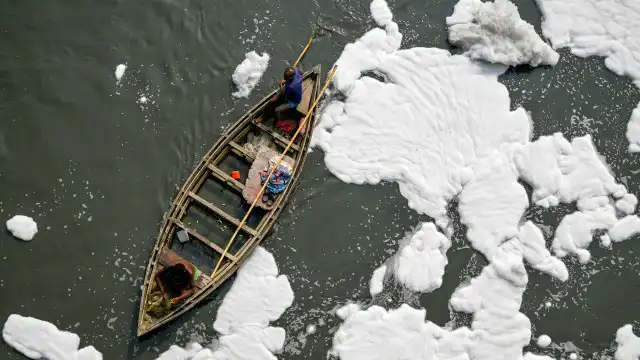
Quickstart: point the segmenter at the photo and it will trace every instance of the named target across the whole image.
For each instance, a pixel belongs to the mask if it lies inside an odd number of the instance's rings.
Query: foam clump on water
[[[341,360],[450,359],[551,359],[522,351],[531,341],[531,322],[520,310],[528,279],[525,263],[564,282],[569,276],[565,264],[547,250],[542,232],[533,222],[520,223],[530,201],[520,181],[528,183],[534,190],[531,201],[545,207],[574,202],[578,205],[578,214],[567,220],[566,235],[557,232],[554,250],[558,256],[586,251],[586,237],[590,242],[596,229],[608,229],[618,223],[617,211],[628,211],[635,206],[625,187],[617,183],[587,136],[568,141],[560,134],[544,136],[531,143],[531,120],[521,106],[511,111],[508,90],[497,80],[507,66],[477,62],[463,55],[451,55],[447,50],[422,48],[399,49],[397,26],[386,11],[383,22],[378,15],[373,16],[379,26],[346,47],[336,63],[347,65],[338,68],[339,84],[334,88],[345,96],[331,98],[324,109],[311,142],[323,150],[327,168],[343,182],[358,184],[376,184],[382,181],[396,182],[411,208],[434,219],[434,235],[413,243],[410,236],[393,259],[407,252],[403,284],[414,291],[431,291],[440,286],[440,278],[446,264],[446,242],[436,240],[441,236],[449,240],[454,230],[447,212],[449,204],[457,198],[461,223],[467,227],[467,237],[473,248],[481,252],[489,262],[479,275],[456,289],[449,302],[452,311],[469,313],[472,318],[471,326],[445,330],[426,320],[424,311],[404,305],[394,311],[375,306],[363,309],[353,304],[336,312],[345,321],[334,336],[333,351]],[[377,269],[371,282],[379,291],[382,268]],[[370,9],[388,9],[382,0],[373,0]],[[432,262],[425,271],[422,261],[428,254]],[[384,80],[366,76],[367,71],[379,74]],[[418,284],[406,285],[426,273]],[[589,226],[574,235],[574,227]],[[385,272],[396,270],[389,261]]]
[[[115,70],[115,76],[118,82],[120,81],[124,74],[127,67],[125,64],[118,64]]]
[[[265,53],[260,55],[254,51],[252,51],[245,54],[245,60],[237,66],[232,76],[232,79],[237,87],[237,91],[233,92],[231,96],[238,97],[248,97],[251,92],[255,87],[262,77],[268,66],[270,58],[269,54]]]
[[[399,31],[396,23],[392,21],[393,15],[387,4],[384,0],[373,0],[370,5],[370,10],[375,21],[382,28],[375,28],[368,32],[355,42],[346,45],[341,56],[337,61],[338,69],[332,81],[332,85],[341,92],[348,92],[356,79],[364,72],[376,69],[384,57],[386,55],[397,51],[400,47],[402,39],[402,35]]]
[[[385,276],[387,272],[387,268],[386,264],[383,264],[374,271],[370,280],[370,293],[372,297],[382,292]]]
[[[629,194],[624,186],[616,183],[615,179],[593,145],[590,135],[575,138],[570,142],[559,133],[549,136],[543,136],[533,143],[516,150],[514,160],[522,178],[533,187],[532,201],[541,207],[550,207],[561,203],[576,203],[579,210],[564,217],[556,230],[552,246],[554,253],[561,257],[574,253],[583,264],[589,261],[591,255],[587,248],[591,242],[596,231],[610,229],[620,221],[617,217],[616,209],[626,215],[634,211],[638,200],[633,194]]]
[[[6,223],[6,227],[8,231],[12,233],[13,236],[19,239],[26,241],[31,241],[38,231],[37,224],[32,218],[27,216],[21,215],[16,215],[9,219]]]
[[[541,230],[532,221],[527,221],[520,229],[518,238],[521,245],[522,252],[525,260],[534,268],[540,271],[548,274],[562,281],[568,280],[569,276],[568,271],[564,263],[556,257],[551,255],[545,246],[545,240]]]
[[[371,280],[371,295],[373,296],[382,291],[382,281],[386,272],[391,271],[396,281],[410,290],[416,292],[429,292],[440,287],[448,261],[446,255],[447,250],[451,247],[451,242],[445,235],[438,231],[434,223],[422,223],[415,232],[403,238],[399,243],[399,248],[396,254],[388,260],[388,265],[383,265],[374,271]]]
[[[632,78],[636,86],[640,87],[640,2],[634,1],[602,0],[535,0],[543,16],[542,29],[544,36],[550,39],[554,48],[569,47],[574,55],[581,57],[598,56],[605,56],[605,66],[618,75],[626,75]],[[628,124],[627,137],[630,143],[628,151],[635,152],[640,151],[640,111],[636,111]]]
[[[632,324],[627,324],[617,330],[615,342],[617,343],[617,349],[615,353],[615,360],[637,360],[640,356],[640,337],[638,337],[633,333]]]
[[[517,8],[510,0],[498,0],[483,2],[479,0],[461,0],[455,5],[453,14],[446,19],[449,30],[449,40],[453,45],[460,46],[465,50],[464,54],[474,59],[479,59],[494,63],[499,63],[510,65],[528,64],[532,66],[545,65],[554,65],[558,62],[559,56],[551,47],[539,37],[532,25],[521,19]]]
[[[408,359],[417,360],[472,359],[516,359],[522,357],[522,348],[529,343],[531,334],[529,320],[519,310],[522,294],[526,288],[527,276],[524,267],[515,247],[506,247],[498,256],[500,261],[495,261],[483,270],[480,276],[455,291],[450,302],[453,310],[474,314],[473,328],[461,327],[454,330],[445,329],[425,319],[426,311],[422,309],[416,309],[404,304],[397,309],[387,310],[379,306],[372,306],[365,310],[360,310],[351,304],[337,311],[345,321],[335,334],[331,351],[343,360],[395,360]],[[526,353],[523,358],[528,359],[550,360],[550,358]],[[497,277],[507,281],[496,281]]]
[[[237,276],[231,288],[225,297],[219,309],[213,328],[221,335],[219,339],[219,346],[215,352],[194,342],[185,349],[174,345],[156,360],[180,360],[193,359],[204,360],[225,359],[248,360],[271,360],[275,359],[273,354],[281,351],[284,345],[286,331],[282,328],[269,326],[269,322],[277,320],[282,314],[293,302],[294,295],[286,275],[278,275],[278,269],[273,255],[259,246],[237,272]]]
[[[640,152],[640,104],[638,104],[638,107],[633,111],[629,121],[626,136],[629,142],[629,152],[635,153],[636,152]]]
[[[615,223],[609,230],[608,234],[612,242],[620,242],[628,239],[636,235],[640,235],[640,218],[636,215],[628,215]]]
[[[102,354],[96,350],[93,346],[90,346],[79,349],[80,339],[76,334],[60,330],[54,325],[48,322],[29,317],[25,317],[15,314],[11,314],[8,318],[4,325],[2,332],[3,338],[5,342],[19,352],[32,359],[44,359],[55,360],[59,359],[70,360],[103,360]]]
[[[539,336],[536,343],[538,347],[544,348],[548,347],[551,343],[552,342],[551,338],[547,335],[542,334],[544,335]]]

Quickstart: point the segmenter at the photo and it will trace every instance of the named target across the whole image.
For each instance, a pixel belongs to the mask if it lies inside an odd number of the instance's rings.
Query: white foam
[[[423,223],[416,232],[400,241],[398,253],[391,259],[391,264],[395,278],[399,283],[405,286],[410,290],[417,292],[430,292],[440,287],[447,263],[446,251],[451,247],[451,242],[448,238],[438,231],[433,223]]]
[[[450,235],[452,228],[447,213],[447,205],[457,197],[461,222],[467,226],[467,237],[474,248],[482,252],[489,262],[480,275],[456,290],[450,301],[451,310],[472,314],[471,328],[442,329],[425,320],[425,312],[405,306],[389,311],[376,306],[364,309],[352,304],[336,312],[345,321],[334,337],[333,351],[343,360],[446,359],[551,359],[544,356],[522,353],[522,349],[531,342],[531,323],[519,310],[528,281],[524,259],[540,270],[565,281],[568,277],[566,266],[545,248],[543,235],[533,223],[519,224],[529,203],[525,190],[518,181],[528,182],[534,189],[534,201],[543,206],[552,206],[562,202],[578,202],[578,220],[589,220],[589,235],[597,228],[607,228],[617,223],[616,210],[610,202],[626,197],[627,189],[617,183],[595,150],[589,136],[568,141],[558,134],[530,142],[530,120],[522,107],[510,112],[510,100],[506,88],[496,80],[507,67],[476,62],[464,56],[457,56],[440,49],[415,48],[400,50],[389,46],[390,35],[388,31],[390,17],[387,13],[385,29],[375,28],[345,48],[337,63],[347,64],[339,70],[340,82],[336,89],[343,92],[344,99],[331,98],[324,109],[312,140],[313,145],[323,148],[327,168],[342,181],[358,184],[376,184],[382,181],[397,182],[410,207],[435,219],[436,225]],[[407,272],[409,280],[424,275],[419,288],[431,289],[439,284],[428,280],[435,279],[446,262],[443,249],[423,241],[421,251],[405,246],[416,260],[427,254],[435,254],[437,272],[418,266]],[[581,233],[555,247],[563,251],[580,250],[584,241]],[[365,70],[382,75],[383,81],[362,75]],[[586,225],[569,217],[567,224]]]
[[[27,216],[21,215],[14,215],[10,220],[6,221],[6,226],[7,230],[11,232],[13,236],[22,240],[27,241],[31,241],[38,231],[37,224],[32,218]]]
[[[361,309],[360,305],[354,303],[350,303],[336,310],[336,316],[337,316],[344,320],[358,313]]]
[[[120,81],[124,74],[127,67],[127,65],[123,64],[118,64],[115,70],[115,76],[118,82]]]
[[[557,228],[552,245],[554,253],[560,257],[564,257],[568,254],[575,254],[581,263],[587,263],[590,259],[590,253],[587,249],[593,239],[593,235],[596,230],[605,230],[616,224],[615,210],[612,206],[606,205],[595,210],[582,212],[578,211],[568,215],[563,218]]]
[[[468,285],[463,285],[455,291],[450,300],[450,304],[454,310],[469,313],[473,315],[472,329],[474,334],[475,343],[468,349],[469,358],[476,359],[515,359],[522,356],[522,348],[530,342],[531,334],[529,319],[519,311],[528,279],[516,238],[501,244],[494,253],[489,265],[484,268],[479,276],[472,279]]]
[[[637,203],[636,197],[628,193],[625,187],[617,183],[606,164],[596,150],[589,135],[575,138],[570,143],[559,132],[551,136],[543,136],[534,142],[518,149],[514,153],[514,161],[522,179],[533,186],[532,201],[543,207],[554,206],[561,202],[566,203],[577,202],[578,211],[564,217],[556,230],[552,246],[555,254],[561,257],[571,254],[577,255],[580,262],[584,263],[590,260],[590,254],[587,249],[596,231],[608,229],[618,222],[616,208],[625,215],[634,211]],[[615,200],[615,208],[611,205]]]
[[[640,218],[636,215],[628,215],[615,223],[609,230],[608,234],[612,242],[620,242],[628,239],[635,235],[640,234]]]
[[[311,324],[307,326],[306,331],[307,334],[314,334],[316,331],[316,326]]]
[[[550,39],[554,48],[569,47],[574,55],[584,57],[597,55],[605,57],[605,65],[616,74],[630,76],[636,85],[640,87],[640,3],[636,1],[598,0],[535,0],[543,15],[542,29],[544,36]],[[632,117],[628,127],[629,150],[635,152],[640,150],[640,123]]]
[[[460,192],[458,209],[461,221],[467,226],[467,237],[474,248],[482,253],[489,259],[493,257],[493,251],[504,241],[518,236],[520,219],[529,204],[525,190],[517,181],[518,175],[508,156],[495,149],[488,157],[478,160],[473,167],[473,175]]]
[[[476,63],[463,56],[453,56],[441,49],[412,48],[387,54],[383,51],[370,55],[377,47],[372,45],[366,52],[357,53],[348,44],[337,63],[348,57],[378,58],[380,62],[376,69],[387,77],[390,82],[384,83],[369,77],[360,77],[360,72],[350,74],[347,67],[340,69],[344,79],[354,79],[353,83],[339,85],[352,90],[345,102],[334,100],[328,104],[313,135],[313,144],[322,148],[325,153],[325,163],[330,171],[342,181],[358,184],[378,184],[381,180],[399,182],[401,194],[409,200],[410,207],[435,219],[440,227],[447,228],[449,224],[446,206],[462,189],[463,184],[473,178],[472,166],[478,157],[485,157],[504,144],[525,143],[529,135],[529,119],[522,108],[509,112],[509,97],[506,88],[497,82],[497,77],[504,67],[493,68]],[[508,232],[517,232],[517,223]],[[369,38],[373,29],[362,38]]]
[[[534,142],[522,147],[515,152],[514,159],[522,178],[533,187],[532,201],[538,205],[544,207],[554,206],[559,202],[568,203],[584,201],[603,196],[626,195],[626,190],[622,185],[617,184],[609,169],[603,162],[593,145],[590,135],[575,138],[570,142],[565,139],[561,133],[556,133],[551,136],[543,136]]]
[[[628,324],[617,330],[615,340],[617,344],[617,349],[615,353],[615,360],[637,360],[640,356],[640,338],[636,336],[633,332],[632,325]]]
[[[640,4],[634,1],[622,2],[614,0],[536,0],[543,17],[542,28],[544,36],[550,39],[554,48],[569,47],[576,56],[584,57],[597,55],[606,57],[605,65],[618,75],[628,75],[637,81],[640,77],[640,43],[638,39],[640,35]]]
[[[461,47],[465,50],[464,54],[474,59],[479,59],[494,63],[500,63],[508,65],[529,64],[534,67],[541,64],[554,65],[558,62],[559,56],[552,48],[539,37],[532,25],[521,19],[517,8],[510,0],[498,0],[483,2],[479,0],[461,0],[455,5],[453,14],[445,19],[449,29],[449,40],[453,45]]]
[[[542,334],[544,335],[539,336],[536,343],[538,347],[544,348],[548,347],[551,343],[552,342],[551,338],[547,335]]]
[[[245,60],[237,66],[232,76],[232,79],[236,85],[237,90],[231,94],[236,97],[248,97],[251,92],[260,80],[267,68],[270,58],[269,54],[265,53],[260,55],[254,51],[252,51],[245,54]]]
[[[534,268],[550,275],[562,281],[568,280],[568,271],[564,263],[559,259],[551,255],[545,246],[545,240],[541,230],[531,221],[527,221],[520,229],[518,237],[523,246],[523,254],[526,261]]]
[[[450,334],[431,322],[425,322],[425,309],[418,310],[404,304],[397,309],[388,311],[378,306],[372,306],[366,310],[357,312],[348,317],[345,322],[334,335],[332,352],[338,355],[341,360],[391,360],[410,359],[415,360],[438,359],[434,353],[439,352],[445,346],[438,346],[440,341],[443,344],[449,343],[457,347],[449,351],[451,356],[464,354],[464,346],[471,334],[465,327]]]
[[[569,357],[567,357],[571,360],[576,360],[578,357],[579,356],[575,353],[570,353]]]
[[[90,346],[79,349],[80,339],[76,334],[64,331],[58,330],[56,326],[48,322],[29,317],[25,317],[15,314],[11,314],[8,318],[4,325],[2,332],[3,338],[5,342],[19,352],[32,359],[63,360],[102,360],[102,355],[94,347]]]
[[[214,359],[214,352],[210,349],[204,348],[199,344],[194,342],[189,344],[184,348],[175,345],[171,345],[168,351],[161,354],[156,360],[196,360],[194,359],[203,360]]]
[[[349,92],[355,80],[360,77],[361,73],[376,69],[384,56],[398,50],[402,41],[402,35],[399,31],[396,23],[392,21],[392,14],[384,0],[373,0],[370,5],[370,9],[373,17],[376,23],[383,28],[375,28],[367,33],[355,42],[346,45],[340,57],[336,62],[338,69],[332,81],[332,86],[345,93]]]
[[[457,359],[516,359],[522,357],[522,348],[530,342],[530,322],[519,310],[522,294],[526,288],[527,276],[515,239],[500,246],[491,262],[482,272],[480,276],[455,291],[450,302],[453,309],[473,314],[474,318],[471,328],[461,327],[454,330],[447,330],[425,320],[426,311],[422,309],[415,309],[405,304],[394,310],[387,310],[378,306],[372,306],[365,310],[351,305],[339,310],[345,322],[334,335],[332,351],[343,360],[399,360],[403,359],[422,360]],[[551,359],[525,353],[524,359]]]
[[[600,236],[601,245],[604,247],[610,247],[612,242],[610,237],[608,234],[604,234]]]
[[[635,153],[636,152],[640,152],[640,102],[635,110],[633,111],[629,121],[627,129],[626,136],[629,142],[629,152]]]
[[[142,104],[146,104],[148,102],[148,98],[146,96],[142,95],[138,100],[139,103]]]
[[[638,201],[637,197],[633,194],[626,194],[615,202],[616,209],[617,209],[624,214],[627,215],[631,214],[635,212]]]
[[[387,272],[387,267],[384,263],[374,271],[370,280],[370,293],[372,297],[382,292],[384,279]]]
[[[160,360],[182,360],[192,359],[205,360],[224,359],[247,360],[275,360],[274,354],[282,350],[285,339],[285,330],[279,327],[269,327],[269,322],[277,320],[288,307],[292,304],[294,296],[286,275],[278,275],[278,269],[273,255],[259,246],[240,268],[231,288],[225,297],[219,309],[214,325],[215,330],[222,335],[219,339],[219,348],[214,352],[195,343],[184,349],[178,346],[173,346],[160,356]]]

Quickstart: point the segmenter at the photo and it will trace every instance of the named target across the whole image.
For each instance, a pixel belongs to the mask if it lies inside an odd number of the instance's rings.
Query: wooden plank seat
[[[188,194],[197,204],[214,213],[231,224],[235,227],[240,226],[240,221],[233,216],[227,213],[218,207],[194,193],[190,191]],[[245,224],[243,224],[241,228],[243,231],[252,236],[256,236],[257,234],[256,230],[250,227]]]
[[[308,79],[303,82],[303,89],[302,98],[296,109],[302,116],[306,116],[308,112],[311,105],[313,99],[311,99],[313,93],[314,83],[313,79]]]
[[[281,154],[274,150],[264,148],[257,154],[254,162],[251,167],[242,193],[245,200],[250,204],[255,200],[263,184],[261,182],[260,172],[266,169],[268,166],[270,159],[275,156],[279,157]],[[275,206],[275,202],[270,206],[264,203],[261,196],[255,205],[266,210],[270,210]],[[295,162],[290,156],[285,156],[282,161],[288,164],[293,168]]]
[[[234,179],[223,171],[212,164],[208,164],[208,167],[211,172],[212,176],[213,176],[224,183],[229,187],[234,190],[240,193],[244,190],[244,184]]]
[[[222,248],[193,229],[186,226],[180,221],[174,218],[169,218],[176,226],[185,231],[191,236],[192,236],[202,243],[206,245],[215,251],[219,254],[221,254],[225,251]],[[232,261],[237,261],[234,255],[233,255],[228,252],[224,255]]]
[[[290,140],[287,139],[262,123],[255,123],[254,121],[254,125],[255,125],[262,131],[268,134],[277,142],[284,148],[287,146]],[[293,143],[290,148],[292,150],[296,151],[296,152],[300,150],[299,146],[297,144]]]
[[[174,251],[163,247],[160,254],[158,261],[160,265],[160,270],[161,270],[179,261],[187,261],[181,257]],[[202,289],[211,279],[201,271],[201,274],[195,282],[196,287]]]

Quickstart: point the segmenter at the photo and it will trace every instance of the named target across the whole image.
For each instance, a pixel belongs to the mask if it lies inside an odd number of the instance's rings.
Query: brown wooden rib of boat
[[[257,123],[271,97],[277,94],[277,88],[246,113],[222,135],[210,151],[206,153],[177,194],[163,222],[146,270],[140,305],[137,336],[146,334],[170,322],[191,309],[213,292],[231,276],[268,234],[287,202],[300,178],[314,124],[315,114],[311,115],[305,125],[305,131],[298,136],[284,159],[292,168],[292,176],[284,191],[264,201],[259,201],[224,258],[214,278],[209,278],[228,241],[260,189],[260,173],[268,164],[269,159],[282,153],[290,140],[290,135],[276,130],[274,118]],[[159,276],[162,270],[178,261],[185,261],[200,273],[189,296],[159,313],[151,310],[151,304],[163,297],[163,293],[158,286]],[[303,74],[303,97],[298,107],[281,113],[280,120],[300,121],[312,106],[320,90],[320,65]],[[231,176],[234,171],[241,173],[238,180]]]

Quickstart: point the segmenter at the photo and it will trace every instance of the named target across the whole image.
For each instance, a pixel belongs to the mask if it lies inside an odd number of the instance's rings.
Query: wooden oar
[[[315,29],[314,31],[308,42],[303,50],[292,67],[296,67],[302,58],[306,53],[311,44],[315,38],[316,34],[316,33]]]
[[[332,71],[327,79],[321,91],[308,111],[307,114],[300,123],[295,133],[286,147],[275,165],[271,170],[260,190],[244,217],[240,222],[224,250],[213,271],[210,278],[214,281],[214,277],[220,267],[221,263],[240,230],[245,223],[253,209],[264,192],[273,174],[280,164],[284,157],[291,147],[300,131],[304,128],[306,122],[313,112],[331,81],[337,69],[337,65],[334,65]]]
[[[300,61],[306,53],[315,38],[317,32],[316,32],[315,28],[314,31],[308,42],[293,65],[291,66],[295,69]],[[280,82],[281,87],[284,83],[284,81],[282,78]]]

